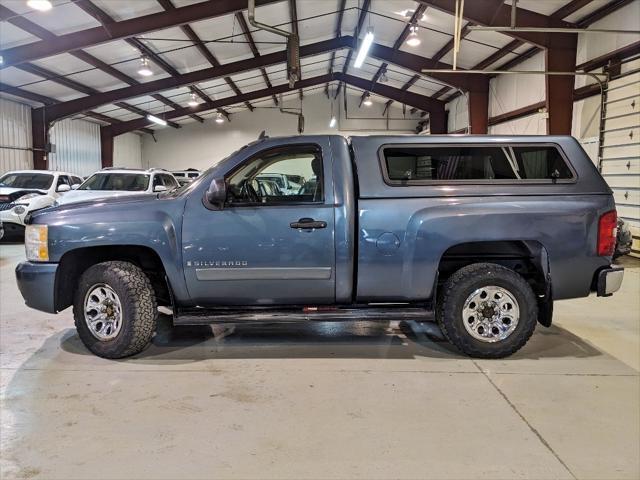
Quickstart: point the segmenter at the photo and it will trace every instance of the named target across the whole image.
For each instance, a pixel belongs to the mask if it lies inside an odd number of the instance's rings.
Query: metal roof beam
[[[504,4],[504,0],[475,0],[465,4],[463,16],[466,20],[482,26],[507,27],[511,25],[512,6]],[[517,17],[517,26],[522,27],[575,27],[575,25],[550,16],[543,15],[520,7],[516,7]],[[550,35],[545,33],[521,32],[502,32],[508,35],[520,40],[542,47],[548,47]],[[417,0],[421,3],[453,15],[455,14],[455,0]],[[553,34],[559,36],[569,34]]]
[[[331,82],[337,80],[361,89],[368,84],[368,80],[339,73],[334,73],[310,78],[298,81],[291,89],[288,83],[261,90],[246,93],[242,95],[200,104],[194,109],[198,112],[202,112],[236,104],[246,101],[259,99]],[[377,94],[429,112],[435,116],[444,115],[444,103],[424,96],[384,85],[375,85],[373,92]],[[113,135],[119,135],[128,131],[144,127],[150,124],[144,119],[138,119],[108,127]],[[181,111],[170,112],[170,119],[188,114],[189,109],[186,107]]]
[[[417,23],[427,9],[426,6],[421,4],[415,10],[408,24],[406,25],[394,44],[393,50],[398,50],[407,39],[411,31],[411,27]],[[382,74],[386,72],[388,65],[387,63],[383,63],[379,68],[372,79],[372,84],[377,83]],[[364,101],[365,91],[360,100],[360,105]]]
[[[78,91],[87,95],[92,95],[99,94],[100,91],[82,84],[67,77],[58,75],[54,72],[34,64],[26,63],[15,67],[29,73],[59,84],[68,88]],[[114,105],[126,110],[144,117],[150,114],[142,109],[124,102],[115,102]],[[168,125],[174,128],[181,128],[181,126],[173,122],[168,122]],[[94,118],[98,118],[93,113]],[[114,121],[119,121],[116,119],[111,119]]]
[[[174,67],[159,56],[152,49],[136,38],[126,38],[125,41],[132,46],[151,59],[164,70],[172,76],[180,74]],[[88,14],[92,16],[108,30],[112,26],[117,22],[105,12],[98,7],[89,0],[80,0],[75,4]],[[165,97],[154,97],[167,105],[175,109],[177,105],[170,101],[165,101]],[[204,120],[200,117],[193,115],[194,119],[202,123]]]
[[[243,12],[236,12],[235,17],[248,43],[254,58],[258,58],[261,56],[252,36],[251,32],[245,19]],[[267,88],[271,88],[272,84],[264,67],[259,70],[267,87]],[[273,101],[276,106],[278,105],[278,101],[275,95],[271,97]]]
[[[104,43],[127,38],[162,29],[235,13],[247,9],[247,0],[208,0],[167,11],[141,16],[113,23],[108,26],[95,27],[59,36],[55,41],[39,41],[7,49],[0,51],[4,61],[2,68],[51,56]],[[272,4],[283,0],[256,0],[256,6]],[[75,4],[82,7],[86,0],[78,0]]]
[[[194,44],[196,48],[211,65],[215,67],[221,64],[213,54],[202,41],[190,25],[187,24],[179,26],[183,32]],[[176,8],[170,0],[157,0],[160,5],[167,11],[172,11]],[[229,77],[225,77],[224,80],[234,91],[234,92],[241,93],[234,81]],[[253,111],[254,107],[249,103],[247,103],[246,107]],[[220,112],[222,113],[228,116],[227,112]]]
[[[200,81],[205,81],[257,69],[286,61],[286,51],[278,51],[255,58],[246,59],[221,65],[220,67],[213,67],[182,74],[177,77],[169,77],[109,91],[88,97],[60,103],[48,108],[47,113],[49,120],[53,120],[91,109],[103,105],[130,98],[156,93],[162,91],[195,84]],[[300,53],[302,57],[316,55],[343,48],[350,48],[353,44],[353,37],[344,37],[339,39],[326,40],[312,44],[301,46]]]
[[[25,18],[18,15],[14,12],[6,7],[0,5],[0,16],[7,19],[8,22],[21,29],[44,40],[55,41],[58,37],[46,29]],[[82,50],[67,52],[73,56],[127,84],[132,85],[138,84],[139,82],[86,52]],[[154,98],[168,105],[172,103],[160,95],[154,95]],[[20,68],[20,64],[16,67]],[[76,89],[76,87],[69,87]]]

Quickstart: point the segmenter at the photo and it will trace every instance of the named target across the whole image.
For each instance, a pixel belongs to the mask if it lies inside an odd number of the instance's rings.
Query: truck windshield
[[[8,173],[0,178],[0,187],[47,190],[51,187],[53,180],[53,175],[37,173],[28,173]]]
[[[121,191],[145,191],[149,183],[149,175],[136,173],[97,173],[92,176],[81,185],[77,190],[93,190],[108,191],[112,190]]]

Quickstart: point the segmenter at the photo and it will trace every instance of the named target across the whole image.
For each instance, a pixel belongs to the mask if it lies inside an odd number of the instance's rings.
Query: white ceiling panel
[[[191,26],[198,36],[207,46],[221,63],[227,63],[234,59],[248,58],[252,57],[251,51],[243,36],[240,28],[232,14],[226,16],[209,19],[200,22],[192,23]]]
[[[452,37],[448,35],[424,28],[419,28],[418,35],[422,43],[416,47],[412,47],[404,43],[399,50],[429,58],[432,58]]]
[[[26,90],[62,101],[67,101],[86,96],[85,94],[76,91],[63,86],[51,81],[43,81],[38,83],[19,87]]]
[[[339,5],[339,0],[326,0],[322,1],[312,0],[297,0],[298,26],[301,43],[312,43],[314,39],[326,36],[335,37],[338,16],[337,12]]]
[[[25,84],[42,81],[42,77],[26,72],[16,67],[9,67],[4,69],[0,70],[0,81],[8,84],[14,86],[21,86]]]
[[[24,18],[48,30],[55,35],[60,35],[74,32],[94,27],[100,26],[98,22],[71,2],[63,0],[53,1],[54,6],[51,10],[44,12],[32,10],[21,0],[3,0],[2,4],[8,8],[19,14]],[[4,29],[4,21],[1,28]]]
[[[550,15],[557,10],[568,3],[568,0],[518,0],[517,4],[518,8],[529,10],[545,15]],[[505,4],[509,6],[512,4],[512,0],[508,0]]]
[[[69,75],[67,77],[79,83],[103,92],[126,87],[130,85],[114,78],[97,69],[93,69],[85,72]]]
[[[34,42],[39,40],[37,37],[33,36],[21,29],[7,22],[2,22],[0,25],[0,49],[10,48],[21,45]]]
[[[468,69],[473,67],[481,60],[493,54],[496,50],[496,49],[480,44],[463,40],[460,47],[460,51],[458,52],[457,65],[459,68]],[[442,58],[443,63],[453,64],[453,49]]]
[[[117,21],[124,20],[159,12],[164,11],[164,10],[156,0],[93,0],[96,5],[102,10]]]
[[[463,39],[463,43],[460,48],[465,48],[466,43],[474,43],[491,47],[495,50],[504,46],[511,42],[513,38],[498,32],[486,31],[472,31]]]

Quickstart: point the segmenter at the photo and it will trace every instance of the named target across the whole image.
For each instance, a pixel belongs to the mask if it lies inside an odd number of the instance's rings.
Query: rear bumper
[[[58,264],[54,263],[21,262],[16,268],[16,277],[18,286],[27,306],[42,311],[49,313],[56,313],[55,302],[55,281]]]
[[[620,289],[623,280],[624,272],[624,267],[612,266],[598,272],[597,281],[597,296],[608,297]]]

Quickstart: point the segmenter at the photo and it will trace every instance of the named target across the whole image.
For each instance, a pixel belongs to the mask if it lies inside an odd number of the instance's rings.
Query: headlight
[[[26,210],[25,206],[21,205],[16,205],[18,206],[14,207],[13,212],[18,215],[22,215]]]
[[[48,225],[27,225],[25,231],[25,246],[26,256],[29,261],[36,261],[45,262],[49,260],[48,243]]]

